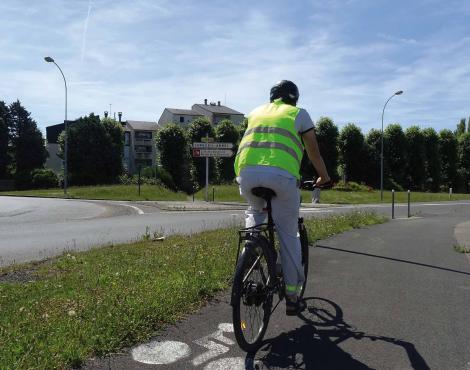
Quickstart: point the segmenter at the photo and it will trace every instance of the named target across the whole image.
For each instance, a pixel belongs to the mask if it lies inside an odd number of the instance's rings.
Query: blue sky
[[[321,116],[330,116],[340,127],[349,122],[357,123],[365,132],[372,128],[380,128],[382,107],[387,98],[397,90],[404,90],[404,94],[393,99],[386,108],[385,123],[398,122],[404,127],[416,124],[422,127],[447,128],[454,129],[459,119],[470,115],[470,1],[430,0],[403,1],[361,0],[236,1],[136,0],[132,1],[106,0],[1,0],[0,5],[0,100],[10,103],[18,98],[29,111],[41,129],[64,120],[64,91],[63,82],[58,70],[43,60],[44,56],[52,56],[64,71],[69,87],[69,120],[93,112],[100,114],[107,110],[123,112],[124,120],[158,120],[165,107],[188,108],[204,99],[225,102],[230,107],[245,113],[267,100],[270,86],[280,79],[291,79],[298,84],[301,94],[299,105],[307,109],[315,121]]]

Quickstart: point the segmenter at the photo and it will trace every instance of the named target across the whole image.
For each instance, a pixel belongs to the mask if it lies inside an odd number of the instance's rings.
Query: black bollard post
[[[213,198],[212,200],[214,203],[215,199],[215,187],[213,187],[213,195],[212,199]]]
[[[140,198],[141,190],[141,166],[139,166],[138,169],[138,194]]]
[[[410,218],[410,190],[408,190],[408,218]]]
[[[392,219],[394,219],[394,214],[395,198],[395,192],[392,188]]]

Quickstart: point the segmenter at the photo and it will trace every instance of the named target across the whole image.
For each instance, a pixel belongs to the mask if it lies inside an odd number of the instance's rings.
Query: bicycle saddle
[[[276,196],[276,194],[272,189],[263,187],[256,187],[251,189],[252,194],[263,199],[267,201],[268,200],[275,196]]]

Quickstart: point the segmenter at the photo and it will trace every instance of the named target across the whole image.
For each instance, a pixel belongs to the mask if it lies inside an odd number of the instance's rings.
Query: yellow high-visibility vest
[[[247,129],[240,143],[234,165],[235,172],[237,176],[244,167],[249,166],[268,166],[277,167],[287,171],[298,179],[300,179],[300,167],[304,148],[299,134],[295,128],[295,120],[300,110],[300,108],[284,103],[280,98],[273,102],[259,107],[252,111],[248,117],[248,124]]]

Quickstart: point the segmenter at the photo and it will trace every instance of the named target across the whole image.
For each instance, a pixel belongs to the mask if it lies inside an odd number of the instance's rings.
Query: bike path
[[[317,248],[311,248],[309,281],[306,292],[308,310],[300,317],[285,317],[283,301],[272,316],[263,346],[254,355],[247,355],[238,348],[231,327],[231,310],[228,293],[223,294],[200,311],[166,330],[152,341],[112,356],[89,361],[83,369],[355,369],[415,369],[470,370],[470,260],[464,255],[454,251],[455,240],[454,227],[470,220],[470,212],[462,210],[453,214],[423,214],[421,218],[391,221],[385,224],[352,231],[319,242]]]

